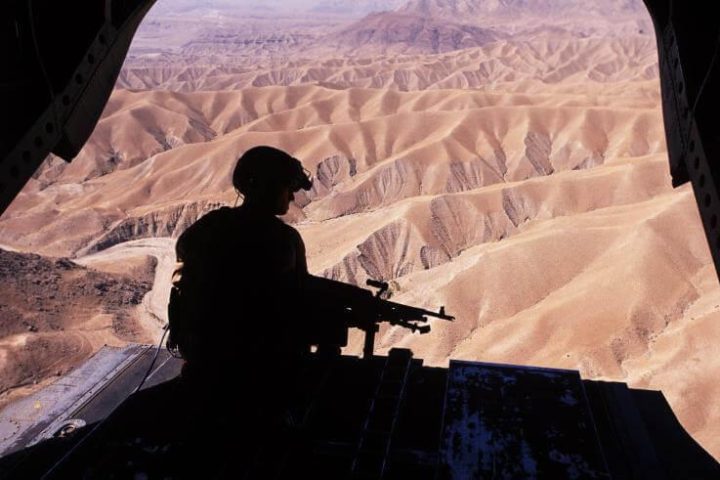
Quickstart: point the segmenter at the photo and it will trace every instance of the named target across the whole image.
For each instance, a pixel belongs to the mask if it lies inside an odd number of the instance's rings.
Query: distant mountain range
[[[310,12],[335,13],[351,15],[364,15],[373,12],[389,11],[394,10],[403,5],[404,0],[359,0],[355,1],[341,0],[324,0],[309,9]]]
[[[210,57],[213,64],[256,64],[261,60],[285,59],[297,56],[336,54],[343,55],[440,53],[482,46],[502,39],[531,40],[541,37],[621,37],[652,34],[654,28],[641,0],[291,0],[172,0],[159,0],[140,30],[131,49],[130,61],[137,57],[141,63],[206,63]]]
[[[171,14],[182,15],[201,11],[240,12],[270,11],[281,12],[286,11],[337,14],[356,16],[361,16],[371,12],[394,10],[403,5],[406,0],[266,0],[262,1],[258,0],[158,0],[150,15],[154,16]]]
[[[410,0],[396,10],[402,12],[437,17],[450,17],[456,19],[468,20],[496,16],[504,17],[513,16],[542,16],[549,17],[560,15],[574,14],[612,16],[635,14],[646,12],[645,8],[641,0],[494,0]]]
[[[354,16],[361,16],[373,12],[391,11],[435,17],[451,18],[456,21],[469,21],[490,16],[551,16],[567,14],[575,14],[613,16],[644,13],[645,8],[641,0],[265,0],[159,0],[152,10],[150,15],[184,14],[210,10],[222,12],[261,11],[288,11],[339,14]]]
[[[338,48],[359,51],[378,49],[385,53],[437,53],[475,47],[512,36],[519,39],[526,39],[546,35],[564,35],[580,37],[599,36],[620,36],[652,33],[650,20],[640,0],[612,0],[605,2],[593,0],[410,0],[394,10],[372,13],[344,28],[333,36]]]

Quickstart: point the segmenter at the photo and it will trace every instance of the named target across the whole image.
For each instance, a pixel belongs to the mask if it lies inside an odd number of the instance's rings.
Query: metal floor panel
[[[9,405],[0,412],[0,456],[4,456],[21,448],[27,447],[51,436],[71,414],[103,389],[112,378],[134,360],[147,346],[132,345],[124,348],[104,347],[79,367],[60,378],[54,383],[32,395]]]
[[[441,478],[451,480],[480,479],[558,478],[567,479],[610,479],[581,379],[577,371],[469,362],[451,361],[448,376],[441,456],[443,467]]]
[[[15,471],[43,471],[74,448],[134,392],[148,368],[155,353],[155,346],[132,344],[122,348],[105,346],[80,366],[38,392],[6,407],[0,414],[0,477],[4,478]],[[164,349],[160,354],[142,390],[177,376],[180,370],[181,361],[173,358]]]

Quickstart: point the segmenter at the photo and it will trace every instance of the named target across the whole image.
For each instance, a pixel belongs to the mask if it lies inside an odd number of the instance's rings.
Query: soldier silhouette
[[[222,397],[225,405],[244,408],[251,416],[257,416],[259,411],[279,411],[301,359],[310,346],[302,340],[306,314],[303,307],[302,284],[308,274],[303,240],[297,231],[276,216],[286,214],[296,191],[311,188],[311,178],[298,160],[282,150],[268,146],[258,146],[246,151],[238,160],[232,176],[232,184],[244,200],[239,207],[225,207],[209,212],[188,228],[178,239],[176,249],[179,266],[174,277],[174,287],[170,304],[170,338],[167,347],[179,351],[185,361],[182,377],[191,394],[212,401]]]

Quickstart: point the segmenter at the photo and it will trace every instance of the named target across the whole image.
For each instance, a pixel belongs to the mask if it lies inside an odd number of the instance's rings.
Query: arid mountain
[[[353,51],[370,49],[374,52],[383,53],[437,53],[481,46],[505,36],[487,28],[416,15],[393,12],[382,12],[369,15],[333,36],[333,40],[346,49]]]
[[[479,46],[498,39],[534,39],[539,36],[566,34],[573,37],[601,37],[652,34],[652,23],[641,0],[617,0],[608,2],[586,1],[526,0],[412,0],[395,10],[375,13],[357,21],[334,36],[338,46],[348,48],[353,52],[359,50],[367,53],[373,46],[378,52],[435,53]]]
[[[149,16],[152,20],[166,15],[179,16],[201,13],[214,12],[225,14],[232,12],[254,13],[258,15],[269,11],[274,14],[289,11],[293,12],[336,13],[362,15],[375,11],[392,10],[404,4],[407,0],[265,0],[261,1],[255,0],[174,0],[170,1],[158,1],[151,11]]]
[[[432,322],[433,333],[424,337],[384,327],[379,338],[381,351],[397,345],[410,347],[430,364],[442,365],[452,358],[574,368],[587,378],[624,381],[635,387],[662,390],[686,429],[714,456],[720,459],[720,360],[715,353],[720,336],[720,290],[690,188],[671,189],[660,104],[655,43],[650,34],[622,34],[633,21],[636,3],[610,2],[603,7],[630,17],[613,35],[590,35],[562,25],[553,27],[507,15],[502,37],[476,47],[438,53],[378,54],[391,39],[365,50],[382,32],[359,39],[354,57],[328,43],[322,49],[285,49],[282,35],[267,36],[268,18],[253,24],[256,43],[237,43],[239,27],[228,24],[209,37],[205,30],[164,53],[146,49],[129,61],[90,141],[70,165],[51,157],[0,220],[0,242],[21,252],[72,259],[77,278],[66,278],[44,292],[91,289],[97,275],[142,277],[152,263],[156,279],[140,305],[128,305],[127,314],[148,334],[159,338],[173,261],[174,238],[205,211],[237,201],[228,179],[237,157],[252,145],[272,144],[300,158],[315,177],[313,190],[298,196],[287,218],[304,235],[311,272],[355,283],[371,278],[389,280],[395,300],[433,309],[443,304],[456,322]],[[425,14],[406,12],[411,7],[483,8],[498,18],[521,3],[499,2],[413,2],[388,15],[417,19]],[[102,335],[95,333],[96,312],[78,309],[79,314],[63,316],[64,325],[74,325],[72,341],[99,337],[120,340],[104,322]],[[6,355],[37,355],[51,363],[65,353],[13,341],[14,330],[5,340]],[[309,46],[325,34],[298,20]],[[48,271],[65,268],[54,260],[31,257]],[[17,385],[22,376],[10,369],[4,372],[4,385]],[[450,26],[435,12],[426,25]],[[10,275],[5,279],[17,293],[25,287]],[[540,13],[549,2],[522,2]],[[610,22],[583,25],[598,33]],[[358,352],[361,340],[354,336],[348,351]],[[155,34],[172,23],[159,23]]]
[[[347,15],[363,15],[374,12],[390,11],[395,9],[399,6],[403,4],[405,0],[358,0],[350,2],[342,0],[322,0],[308,9],[310,12],[331,13],[337,13]]]

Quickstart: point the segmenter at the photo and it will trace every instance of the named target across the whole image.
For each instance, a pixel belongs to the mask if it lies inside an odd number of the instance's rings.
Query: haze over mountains
[[[720,459],[720,360],[715,353],[720,334],[720,291],[690,188],[671,189],[664,140],[654,38],[641,2],[459,1],[289,2],[283,15],[275,3],[223,2],[159,2],[139,33],[118,84],[90,141],[70,165],[51,157],[0,220],[0,243],[21,252],[73,259],[86,272],[102,272],[124,285],[153,271],[155,277],[150,292],[123,314],[104,306],[93,307],[115,319],[94,333],[93,342],[156,338],[162,323],[173,262],[173,238],[206,211],[237,200],[228,178],[238,155],[252,145],[273,144],[300,158],[315,177],[315,188],[298,198],[287,217],[304,235],[311,272],[359,284],[371,277],[391,282],[393,299],[429,308],[443,305],[458,319],[453,323],[434,322],[432,334],[420,337],[397,329],[382,329],[381,349],[407,345],[430,364],[444,364],[450,357],[579,369],[584,377],[625,381],[638,388],[662,389],[684,426],[714,456]],[[7,332],[4,341],[5,389],[46,379],[50,366],[24,375],[12,374],[11,360],[51,327],[40,323],[37,331]],[[88,335],[91,314],[68,315],[57,324],[80,339]],[[31,263],[18,261],[16,269],[32,279]],[[54,355],[34,355],[38,362],[56,363]],[[117,334],[125,324],[136,328],[130,336]],[[78,363],[91,349],[72,356]],[[18,301],[5,295],[0,306]]]
[[[652,23],[640,0],[616,0],[599,2],[592,0],[544,0],[524,1],[471,0],[363,1],[316,1],[307,2],[270,3],[212,1],[163,4],[151,12],[138,33],[127,62],[126,67],[167,65],[179,62],[196,66],[243,65],[252,69],[263,63],[315,59],[341,54],[345,56],[409,53],[436,53],[480,46],[499,39],[531,40],[541,34],[563,35],[575,38],[644,35],[652,39]]]

